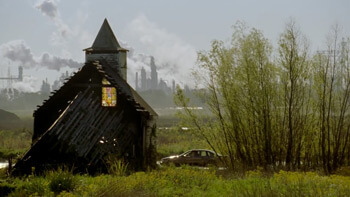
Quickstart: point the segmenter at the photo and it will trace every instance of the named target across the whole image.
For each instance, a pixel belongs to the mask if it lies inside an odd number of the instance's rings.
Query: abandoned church
[[[127,75],[127,50],[120,46],[107,20],[105,19],[92,46],[84,50],[86,55],[86,60],[84,64],[60,89],[56,91],[40,106],[34,112],[34,131],[31,148],[14,167],[14,174],[23,174],[30,173],[34,169],[38,172],[62,166],[72,167],[77,172],[83,172],[94,173],[107,171],[106,158],[112,156],[127,162],[129,167],[135,170],[142,170],[155,165],[155,138],[157,114],[126,81]]]

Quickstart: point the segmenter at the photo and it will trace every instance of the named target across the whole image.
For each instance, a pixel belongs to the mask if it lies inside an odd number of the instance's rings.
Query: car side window
[[[207,154],[209,157],[214,157],[214,153],[208,151]]]
[[[206,151],[200,151],[200,156],[203,157],[207,157],[207,155]]]
[[[200,156],[199,151],[192,151],[191,154],[192,157],[199,157]]]

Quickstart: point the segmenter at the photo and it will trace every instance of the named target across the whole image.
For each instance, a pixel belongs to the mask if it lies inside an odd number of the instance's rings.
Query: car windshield
[[[180,156],[189,156],[189,155],[191,151],[187,151],[187,152],[180,154]]]

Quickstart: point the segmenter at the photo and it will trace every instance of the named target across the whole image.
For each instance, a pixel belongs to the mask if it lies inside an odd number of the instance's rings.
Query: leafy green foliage
[[[192,129],[193,134],[205,140],[208,146],[215,151],[228,156],[227,164],[230,168],[238,170],[249,170],[261,166],[267,170],[275,170],[284,169],[291,170],[302,169],[302,170],[323,168],[325,173],[332,173],[342,166],[348,166],[350,162],[350,128],[350,39],[344,39],[340,42],[338,29],[334,28],[326,51],[316,54],[313,59],[309,53],[307,40],[296,26],[295,21],[288,22],[285,29],[280,36],[275,54],[271,43],[264,36],[262,32],[254,28],[249,28],[240,22],[236,25],[230,42],[215,40],[211,43],[211,50],[198,52],[198,69],[193,73],[193,77],[204,90],[199,92],[210,114],[202,113],[194,110],[190,98],[185,95],[184,90],[178,87],[175,96],[175,103],[184,109],[180,115],[183,125]]]

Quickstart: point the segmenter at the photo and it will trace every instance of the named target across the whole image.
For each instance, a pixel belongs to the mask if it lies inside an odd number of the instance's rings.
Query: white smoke
[[[136,72],[138,72],[140,78],[140,72],[143,67],[146,71],[146,72],[150,72],[150,65],[149,67],[150,61],[150,56],[142,53],[136,53],[134,48],[128,45],[126,42],[122,41],[119,40],[120,43],[122,47],[127,49],[129,50],[127,54],[127,61],[128,69],[127,67],[128,80],[129,84],[135,87],[135,76]]]
[[[156,23],[149,21],[144,15],[140,15],[131,22],[126,28],[126,34],[131,37],[127,39],[136,40],[144,46],[148,51],[146,52],[153,56],[154,56],[158,71],[159,77],[170,81],[174,79],[179,83],[192,84],[189,73],[195,64],[197,56],[195,48],[181,40],[179,37],[161,28]],[[129,67],[135,67],[131,70],[140,70],[143,64],[139,63],[133,54],[128,63]]]
[[[31,51],[31,50],[26,44],[23,40],[14,40],[16,41],[11,41],[7,43],[0,45],[0,56],[9,60],[14,64],[17,63],[25,68],[46,68],[52,70],[60,71],[60,69],[64,67],[77,68],[81,67],[82,64],[75,61],[71,59],[67,59],[51,55],[46,52],[39,56],[35,57]]]
[[[39,88],[37,84],[38,84],[39,80],[38,78],[31,76],[25,76],[24,78],[23,76],[23,81],[18,81],[13,83],[12,86],[14,88],[22,92],[36,92],[38,89]]]
[[[55,2],[50,0],[45,0],[41,2],[36,5],[36,8],[40,10],[43,14],[49,17],[53,20],[57,17],[58,13],[57,7]]]
[[[0,45],[0,53],[3,57],[7,58],[12,61],[16,61],[20,63],[23,66],[27,68],[30,68],[35,67],[36,63],[37,64],[30,49],[30,48],[25,45],[24,41],[16,40],[17,41],[13,41]]]
[[[57,28],[57,32],[53,32],[51,39],[52,40],[54,44],[58,44],[64,42],[64,40],[70,37],[72,33],[72,31],[67,24],[64,23],[60,16],[57,5],[58,1],[48,0],[41,0],[43,1],[39,1],[35,7],[44,15],[49,17],[54,23]]]
[[[40,0],[34,7],[38,9],[43,15],[49,17],[50,19],[56,27],[56,31],[52,32],[50,40],[52,45],[62,47],[67,49],[78,48],[79,50],[87,46],[86,44],[90,42],[93,38],[90,33],[80,27],[87,21],[88,15],[87,13],[83,13],[77,10],[77,18],[76,25],[70,27],[62,18],[59,11],[58,6],[59,0]]]
[[[79,63],[71,59],[66,59],[51,55],[47,53],[44,53],[40,58],[40,65],[48,68],[49,69],[55,70],[59,71],[61,67],[79,68],[82,66],[82,63]]]

